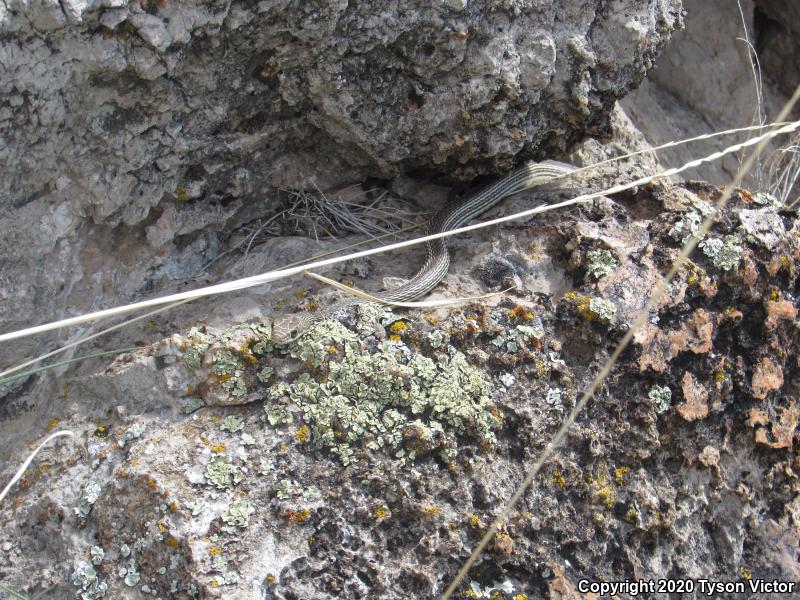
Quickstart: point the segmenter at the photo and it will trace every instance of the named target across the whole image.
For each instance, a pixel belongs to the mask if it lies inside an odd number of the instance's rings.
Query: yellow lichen
[[[191,198],[187,192],[185,187],[183,184],[179,184],[175,189],[175,197],[178,201],[183,202],[188,202]]]
[[[558,485],[560,488],[564,488],[566,484],[566,480],[562,473],[561,469],[555,469],[552,474],[551,481],[554,485]]]
[[[312,513],[311,509],[307,508],[302,509],[297,511],[289,509],[285,514],[284,517],[288,523],[293,524],[302,523],[306,521],[310,518]]]
[[[383,520],[389,516],[389,512],[388,508],[384,505],[377,505],[374,510],[374,515],[377,520]]]
[[[295,433],[295,441],[303,443],[309,440],[310,434],[310,430],[308,426],[302,425]]]
[[[616,501],[616,492],[608,473],[605,465],[600,465],[593,482],[596,489],[597,496],[600,501],[607,509],[611,509],[614,505]]]
[[[61,419],[60,417],[55,417],[51,419],[50,419],[47,425],[47,431],[50,432],[54,430],[58,425],[60,423]]]
[[[618,486],[624,485],[624,478],[626,474],[630,472],[630,468],[626,466],[622,466],[624,467],[619,467],[615,469],[615,481]]]
[[[401,335],[407,332],[410,328],[408,324],[401,320],[395,322],[390,325],[388,329],[391,334]]]
[[[209,556],[214,557],[222,554],[222,548],[218,547],[213,547],[209,549]]]
[[[213,444],[211,447],[211,452],[216,454],[220,454],[225,452],[225,445],[223,444]]]

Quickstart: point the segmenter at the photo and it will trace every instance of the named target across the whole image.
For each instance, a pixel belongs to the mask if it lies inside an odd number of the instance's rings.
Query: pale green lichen
[[[220,454],[212,457],[205,469],[205,476],[207,483],[221,489],[228,489],[233,487],[244,479],[244,475],[239,467],[233,464],[228,456]]]
[[[669,231],[669,235],[683,244],[685,244],[693,237],[697,239],[702,239],[699,233],[703,220],[703,218],[699,211],[692,210],[686,213],[679,222],[674,225]]]
[[[206,506],[206,502],[201,498],[196,498],[192,503],[187,506],[191,511],[191,516],[197,516],[201,514],[205,510]]]
[[[355,327],[358,334],[362,337],[367,337],[375,332],[376,327],[392,319],[392,311],[384,305],[372,302],[366,302],[357,304],[357,313],[358,319]]]
[[[88,516],[93,506],[98,499],[101,492],[101,486],[97,483],[93,481],[89,481],[82,491],[79,500],[78,505],[74,510],[77,515],[84,518]]]
[[[770,193],[763,192],[759,192],[753,195],[753,199],[756,204],[763,206],[769,206],[774,209],[779,210],[783,208],[783,204],[777,197]]]
[[[276,483],[275,488],[276,498],[284,500],[294,497],[298,497],[307,503],[314,503],[321,499],[322,495],[320,489],[315,486],[310,486],[304,487],[294,480],[288,479],[282,479]]]
[[[236,433],[244,428],[244,422],[240,419],[232,415],[225,418],[219,428],[223,431],[227,431],[231,433]]]
[[[428,335],[428,341],[431,348],[436,349],[440,348],[443,344],[444,340],[444,333],[439,330],[432,330]]]
[[[238,397],[244,396],[247,392],[246,385],[242,376],[245,368],[244,364],[230,350],[224,349],[218,349],[213,356],[213,365],[210,371],[222,379],[222,386],[231,396]]]
[[[648,398],[654,402],[657,413],[662,414],[668,410],[671,402],[672,396],[671,389],[667,386],[654,385],[648,392]]]
[[[592,297],[587,308],[599,319],[611,322],[615,319],[617,309],[616,306],[613,302],[600,298]]]
[[[292,344],[291,354],[326,372],[326,376],[318,380],[307,373],[301,374],[291,382],[274,385],[268,392],[265,408],[269,422],[274,425],[292,421],[291,407],[295,407],[311,430],[313,445],[330,450],[346,465],[355,460],[355,449],[362,445],[374,450],[386,447],[397,454],[402,444],[414,446],[416,441],[403,437],[407,427],[414,422],[422,423],[419,432],[440,431],[441,447],[455,447],[455,435],[472,435],[488,445],[495,442],[494,431],[501,426],[501,418],[492,404],[490,385],[477,370],[467,364],[466,358],[452,347],[436,356],[436,360],[410,350],[405,344],[385,342],[372,349],[361,348],[355,335],[338,322],[326,319],[313,327]],[[413,449],[403,455],[413,458],[419,454]],[[448,459],[454,453],[447,451]]]
[[[71,576],[72,584],[78,588],[78,597],[82,600],[97,600],[104,597],[108,590],[108,585],[104,582],[100,581],[97,572],[92,565],[85,561],[80,561]]]
[[[228,508],[221,516],[222,519],[226,524],[238,527],[247,527],[250,517],[255,511],[254,507],[245,499],[236,499],[230,504]]]
[[[128,566],[120,569],[119,574],[123,579],[124,583],[129,587],[135,587],[139,582],[141,578],[136,561],[131,557],[128,562]]]
[[[184,356],[184,360],[187,366],[193,369],[198,369],[201,365],[203,356],[210,346],[212,341],[211,337],[201,332],[194,326],[190,331],[188,336],[192,342],[191,346],[189,347]]]
[[[179,404],[179,409],[182,414],[190,414],[200,409],[205,405],[204,401],[200,398],[195,396],[188,396],[181,400]]]
[[[741,258],[742,250],[742,238],[735,234],[733,235],[727,235],[724,239],[714,238],[707,238],[700,242],[699,246],[715,267],[723,270],[728,271],[737,266]]]
[[[211,580],[214,586],[222,586],[235,584],[240,580],[240,576],[238,572],[228,569],[228,560],[221,555],[213,556],[211,563],[212,570],[217,572]]]
[[[257,378],[263,383],[268,383],[268,382],[274,371],[273,367],[265,366],[257,374]]]
[[[273,349],[272,338],[272,328],[270,322],[262,322],[264,323],[252,324],[248,326],[256,335],[256,339],[251,347],[252,352],[262,354],[270,353]]]
[[[545,400],[547,404],[558,406],[562,406],[563,389],[556,387],[552,387],[548,389]]]
[[[235,398],[247,395],[247,387],[244,377],[248,365],[258,364],[258,359],[255,354],[266,354],[274,350],[271,341],[272,330],[270,323],[259,323],[233,327],[218,334],[208,334],[200,332],[197,328],[192,328],[189,333],[191,344],[184,356],[185,365],[193,369],[199,369],[210,362],[210,370],[225,391]],[[256,376],[266,382],[271,374],[271,369],[263,368]]]
[[[282,479],[276,483],[275,490],[277,499],[288,499],[295,495],[300,495],[302,491],[302,488],[296,481],[288,479]]]
[[[304,361],[314,367],[318,367],[330,358],[331,348],[353,345],[357,345],[358,336],[340,323],[332,319],[323,319],[307,329],[304,334],[291,342],[289,346],[289,354],[293,357]]]
[[[289,395],[291,389],[289,385],[283,381],[270,387],[264,407],[268,422],[271,426],[286,425],[291,424],[294,420],[293,414],[287,405],[281,402],[282,398]]]
[[[530,325],[519,325],[515,328],[519,333],[530,339],[540,340],[544,337],[545,333],[544,325],[540,317],[536,317],[530,321]]]
[[[104,560],[105,553],[102,547],[98,546],[92,546],[90,549],[90,553],[91,561],[93,565],[99,565]]]
[[[120,448],[124,447],[128,442],[139,438],[144,432],[146,428],[145,423],[136,423],[128,428],[121,438],[119,439],[118,444]]]
[[[516,379],[512,373],[503,373],[499,378],[502,384],[507,388],[512,386],[516,381]]]
[[[587,258],[588,262],[587,269],[588,274],[599,280],[599,279],[612,273],[619,263],[609,250],[599,249],[594,249],[587,252]]]

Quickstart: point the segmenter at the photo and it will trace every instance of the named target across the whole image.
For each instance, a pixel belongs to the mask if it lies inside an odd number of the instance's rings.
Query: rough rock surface
[[[14,404],[21,418],[80,433],[89,457],[66,445],[47,450],[7,501],[0,505],[0,578],[13,588],[63,599],[79,592],[114,598],[435,598],[447,584],[644,304],[648,293],[720,191],[709,185],[658,185],[541,219],[462,236],[454,244],[454,266],[438,292],[452,297],[517,285],[518,289],[478,305],[429,313],[343,315],[344,325],[330,321],[287,346],[271,344],[269,326],[258,321],[181,332],[112,362],[85,362],[65,377],[46,372]],[[688,578],[735,582],[759,578],[797,581],[798,508],[798,343],[797,300],[800,221],[796,213],[758,204],[742,189],[656,306],[643,329],[459,590],[459,598],[584,598],[576,590],[580,579],[604,580]],[[4,480],[23,455],[22,432],[3,421]],[[284,309],[311,308],[327,299],[312,290],[276,301]],[[383,257],[376,257],[369,280],[379,275]]]
[[[635,125],[653,145],[723,130],[761,124],[773,120],[800,80],[797,57],[800,52],[800,37],[797,33],[800,6],[791,0],[766,0],[762,2],[717,0],[685,0],[686,28],[676,34],[643,84],[620,102]],[[660,157],[669,167],[677,167],[693,158],[708,155],[736,141],[746,139],[747,133],[735,137],[725,137],[661,151]],[[705,180],[721,185],[733,178],[740,165],[739,157],[733,155],[686,172],[686,176]],[[754,191],[768,185],[768,161],[763,161],[747,181]],[[787,146],[786,139],[781,139],[774,147]]]
[[[790,0],[756,0],[754,11],[755,45],[763,68],[767,75],[779,88],[787,96],[791,95],[800,80],[800,63],[797,59],[797,53],[800,46],[800,5]]]
[[[561,153],[586,134],[604,133],[613,103],[638,84],[680,21],[680,0],[623,1],[611,4],[573,0],[465,1],[393,1],[380,6],[336,0],[313,2],[211,2],[6,0],[0,3],[0,198],[0,330],[7,331],[173,289],[191,281],[218,254],[232,228],[276,211],[278,186],[301,186],[313,179],[323,188],[414,169],[430,169],[463,180],[508,169],[517,154],[543,156]],[[15,352],[28,354],[24,343]]]

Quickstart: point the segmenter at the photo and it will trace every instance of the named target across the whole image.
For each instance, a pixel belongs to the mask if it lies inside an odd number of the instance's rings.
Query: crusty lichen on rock
[[[326,319],[314,325],[290,345],[288,352],[324,375],[301,373],[292,380],[273,385],[268,392],[265,408],[269,422],[273,425],[291,422],[294,409],[310,429],[311,439],[316,447],[325,448],[337,455],[344,465],[354,461],[359,447],[376,451],[386,446],[396,456],[418,457],[421,453],[438,449],[445,460],[451,461],[455,454],[455,436],[470,435],[489,445],[495,442],[494,431],[502,425],[498,410],[492,405],[490,384],[478,371],[467,363],[465,356],[450,346],[426,356],[397,341],[379,341],[369,344],[358,344],[357,335],[335,320]]]
[[[205,476],[207,483],[221,489],[228,489],[233,487],[244,479],[244,475],[239,467],[233,464],[230,458],[227,455],[219,454],[212,457],[206,467],[205,472]]]

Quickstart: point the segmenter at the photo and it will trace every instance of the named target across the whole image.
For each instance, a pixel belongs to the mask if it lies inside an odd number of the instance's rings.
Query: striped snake
[[[549,160],[540,163],[530,162],[513,171],[505,177],[474,194],[456,202],[450,203],[439,211],[427,226],[427,233],[434,234],[457,229],[472,219],[486,212],[507,197],[525,190],[541,185],[575,170],[573,165]],[[370,294],[381,300],[392,302],[407,302],[415,300],[431,291],[447,275],[450,259],[445,237],[426,242],[427,257],[425,262],[416,274],[405,283],[391,290]],[[273,322],[273,339],[281,344],[298,338],[308,327],[347,306],[365,301],[351,297],[319,313],[301,313],[277,319]]]

